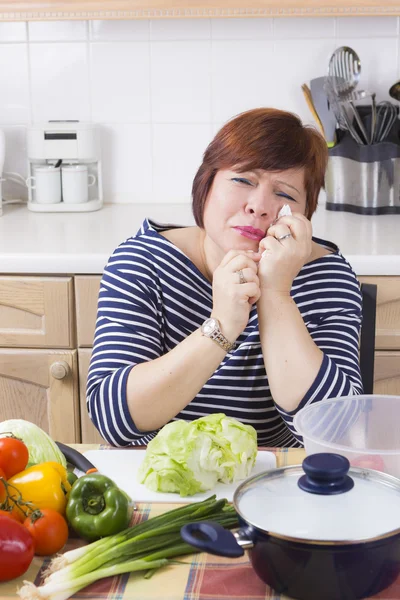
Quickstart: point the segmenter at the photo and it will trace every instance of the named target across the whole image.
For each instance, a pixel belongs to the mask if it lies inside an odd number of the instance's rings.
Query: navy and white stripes
[[[168,352],[202,324],[212,311],[212,286],[185,254],[158,233],[172,228],[145,220],[138,234],[122,243],[113,253],[104,271],[100,288],[95,338],[87,385],[87,403],[90,417],[104,438],[112,445],[120,446],[146,444],[157,432],[143,433],[137,429],[127,408],[126,385],[130,369],[139,363],[152,360]],[[252,309],[247,327],[238,339],[235,347],[225,358],[199,393],[175,418],[190,420],[216,412],[222,412],[254,426],[258,434],[258,444],[265,446],[300,446],[301,440],[292,427],[293,416],[302,406],[331,397],[362,394],[358,354],[362,310],[359,284],[350,266],[333,244],[313,238],[334,252],[306,264],[295,278],[291,293],[312,338],[325,355],[319,373],[295,412],[287,413],[274,403],[269,387],[262,356],[256,308]]]

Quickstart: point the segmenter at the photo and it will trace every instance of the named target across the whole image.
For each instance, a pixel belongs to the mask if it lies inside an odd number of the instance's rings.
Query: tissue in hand
[[[291,216],[292,214],[292,212],[290,207],[288,204],[284,204],[280,210],[277,217],[273,223],[271,224],[275,224],[279,219],[280,218],[286,216]],[[265,256],[263,255],[266,255],[266,252],[265,249],[261,256],[261,258]]]

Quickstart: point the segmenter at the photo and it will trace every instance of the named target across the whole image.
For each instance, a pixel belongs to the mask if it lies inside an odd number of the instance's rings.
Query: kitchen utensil
[[[34,200],[37,204],[56,204],[61,202],[61,187],[60,168],[56,168],[52,165],[36,165],[34,171],[34,176],[29,176],[26,180],[26,184],[33,196]]]
[[[138,502],[165,502],[169,503],[178,502],[186,503],[203,500],[215,493],[218,499],[226,498],[232,502],[234,492],[240,482],[229,484],[219,483],[211,490],[190,496],[182,497],[177,493],[163,493],[150,490],[145,486],[137,481],[138,470],[144,459],[147,450],[136,448],[122,449],[89,450],[83,454],[101,473],[110,477],[122,489]],[[257,455],[253,473],[259,473],[276,467],[276,458],[272,452],[260,450]]]
[[[378,104],[377,109],[377,124],[376,137],[375,141],[378,143],[384,141],[389,134],[391,130],[397,119],[398,114],[397,109],[390,101],[386,101]]]
[[[313,454],[317,452],[337,452],[347,457],[353,466],[368,466],[400,478],[400,396],[382,395],[361,395],[326,400],[304,408],[294,417],[294,425],[299,434],[303,436],[304,443],[307,454]]]
[[[60,442],[55,442],[58,447],[65,457],[68,463],[75,467],[80,471],[84,473],[94,472],[98,470],[85,456],[75,449]]]
[[[303,466],[286,467],[251,477],[241,484],[235,492],[233,502],[241,526],[238,532],[233,533],[212,522],[198,522],[184,526],[180,532],[184,541],[200,549],[214,554],[233,557],[243,556],[245,548],[249,549],[250,559],[257,575],[277,592],[299,600],[355,600],[376,594],[390,585],[400,573],[400,481],[393,477],[370,469],[350,468],[347,458],[336,454],[324,453],[308,456],[303,462]]]
[[[305,84],[302,84],[301,88],[309,109],[315,120],[322,134],[325,138],[326,139],[325,131],[322,123],[318,113],[315,108],[311,94],[310,88]]]
[[[352,92],[353,92],[359,81],[361,72],[361,62],[356,52],[350,47],[343,46],[336,49],[331,56],[328,68],[328,72],[332,82],[333,87],[338,96],[346,97]]]
[[[389,95],[394,99],[400,102],[400,81],[392,85],[389,90]]]
[[[359,81],[361,72],[361,62],[356,52],[351,48],[344,46],[335,50],[330,59],[328,69],[328,78],[333,91],[341,105],[348,105],[357,124],[361,135],[359,136],[362,142],[366,144],[372,143],[374,137],[375,117],[372,122],[374,127],[369,136],[366,130],[354,102],[362,98],[368,97],[372,97],[372,109],[375,110],[375,96],[366,91],[356,92],[354,91]],[[347,120],[345,117],[346,125],[348,126]]]
[[[327,95],[324,88],[325,81],[325,77],[319,77],[310,80],[310,91],[313,104],[322,124],[328,147],[334,146],[336,142],[336,130],[337,120],[333,111],[329,107]]]
[[[62,192],[63,202],[71,204],[88,202],[88,188],[92,186],[96,183],[96,177],[92,174],[88,174],[88,169],[87,165],[81,164],[76,164],[72,165],[63,165],[61,170],[62,176]]]

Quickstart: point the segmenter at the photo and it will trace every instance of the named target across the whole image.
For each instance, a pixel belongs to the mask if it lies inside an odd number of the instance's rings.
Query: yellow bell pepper
[[[40,509],[51,508],[64,515],[71,486],[67,479],[67,470],[60,464],[56,462],[45,462],[31,467],[11,477],[7,482],[17,489],[8,488],[10,494],[14,499],[18,499],[18,491],[21,494],[23,501],[32,503],[34,507]]]

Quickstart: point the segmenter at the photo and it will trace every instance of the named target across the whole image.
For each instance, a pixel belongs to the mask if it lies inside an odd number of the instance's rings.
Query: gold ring
[[[242,270],[238,270],[237,272],[239,276],[239,283],[242,284],[247,283],[247,281],[244,276]]]

